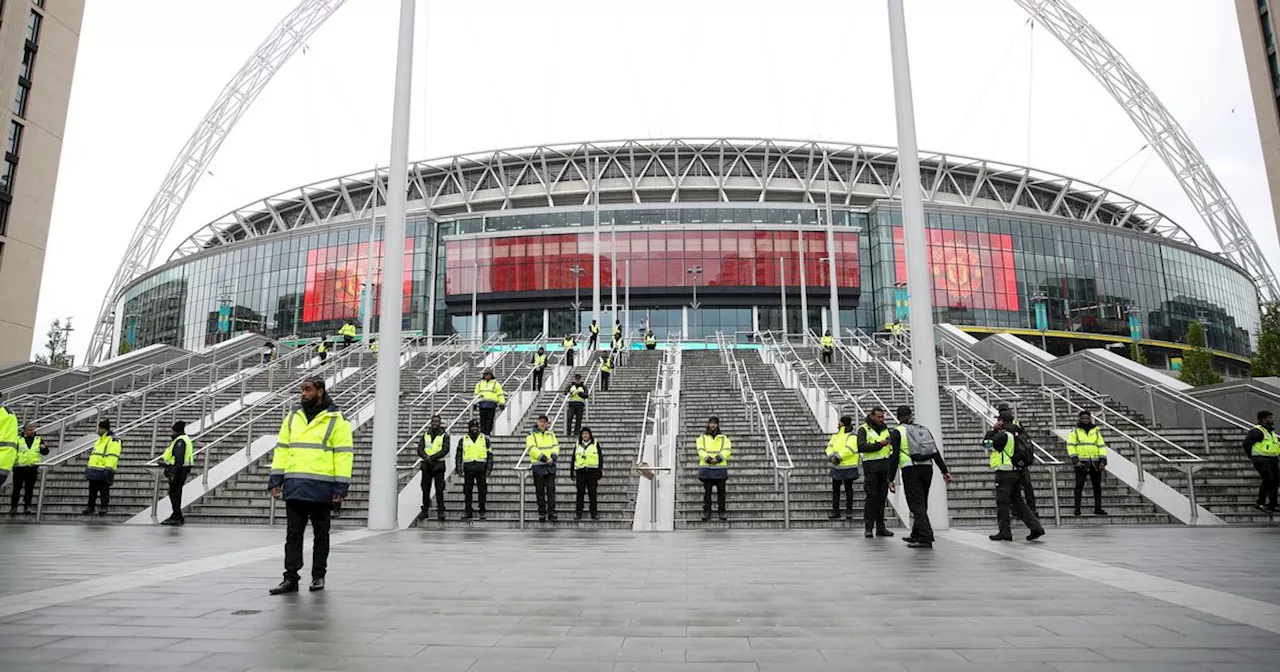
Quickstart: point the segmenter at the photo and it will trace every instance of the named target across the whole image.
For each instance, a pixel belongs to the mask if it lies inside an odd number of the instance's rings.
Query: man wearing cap
[[[711,515],[712,497],[712,489],[716,489],[718,518],[722,521],[727,520],[726,505],[726,485],[728,477],[728,461],[731,456],[731,443],[730,438],[720,432],[718,417],[712,416],[708,419],[705,432],[697,438],[696,445],[699,461],[698,477],[704,488],[702,521],[708,521]]]
[[[496,414],[499,409],[505,405],[505,394],[501,383],[495,379],[493,371],[489,369],[485,369],[482,375],[482,380],[475,385],[473,392],[480,417],[481,432],[487,435],[492,433]]]
[[[1034,514],[1039,517],[1036,495],[1030,472],[1030,463],[1021,471],[1019,486],[1023,493],[1024,501]],[[1014,416],[1014,421],[1004,426],[1004,430],[1012,434],[1016,442],[1027,443],[1030,439],[1025,429],[1016,417],[1016,412],[1008,403],[999,403],[996,408],[998,415],[1007,411]]]
[[[532,363],[533,367],[532,378],[533,382],[532,389],[536,391],[542,389],[544,378],[545,368],[547,364],[548,358],[545,348],[540,346],[532,358]]]
[[[23,501],[23,514],[33,514],[31,507],[41,456],[49,454],[49,449],[43,445],[41,438],[36,433],[36,426],[28,422],[23,429],[23,433],[17,442],[18,447],[13,468],[14,481],[11,496],[10,516],[16,515],[20,494]]]
[[[487,436],[482,433],[479,421],[473,418],[469,421],[467,434],[459,439],[456,450],[456,470],[462,473],[464,478],[464,511],[463,520],[471,520],[474,516],[472,501],[473,490],[478,489],[479,516],[483,521],[486,517],[487,475],[491,471],[493,458]]]
[[[89,497],[87,507],[82,511],[82,515],[92,515],[95,511],[95,503],[100,500],[101,506],[96,510],[99,516],[107,516],[110,496],[110,489],[122,450],[121,442],[112,434],[110,421],[105,419],[99,422],[97,433],[98,437],[90,451],[85,472],[85,477],[89,484]]]
[[[299,591],[300,571],[303,566],[303,536],[308,522],[312,527],[314,541],[310,591],[324,590],[328,556],[331,507],[347,496],[352,476],[354,445],[351,426],[328,395],[324,379],[317,376],[303,380],[300,392],[300,405],[283,419],[274,451],[268,486],[273,497],[286,500],[287,525],[283,581],[269,592],[274,595]]]
[[[193,443],[190,437],[186,435],[185,422],[176,420],[171,427],[171,441],[162,456],[165,477],[169,485],[169,498],[172,512],[169,518],[162,522],[161,525],[178,526],[184,525],[185,521],[182,511],[182,491],[191,470],[194,456]]]
[[[0,403],[0,486],[6,482],[16,462],[18,442],[18,428],[19,424],[16,415],[9,411],[4,405]]]

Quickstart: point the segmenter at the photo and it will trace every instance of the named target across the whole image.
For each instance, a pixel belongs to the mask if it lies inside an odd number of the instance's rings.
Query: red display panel
[[[934,295],[934,305],[963,309],[988,309],[1012,311],[1020,310],[1012,236],[1008,234],[994,234],[936,229],[928,229],[928,247]],[[895,257],[895,278],[898,283],[906,283],[906,270],[902,227],[893,227]]]
[[[308,257],[302,319],[303,323],[334,320],[359,320],[366,273],[369,267],[367,243],[309,250]],[[413,266],[413,240],[406,240],[405,247],[403,281],[404,298],[403,309],[409,311]],[[380,314],[381,272],[375,271],[373,279],[374,315]],[[375,241],[373,248],[373,258],[378,261],[382,254],[382,241]]]
[[[630,284],[634,287],[675,287],[692,285],[693,280],[686,270],[700,265],[699,286],[776,287],[782,282],[791,287],[800,285],[800,236],[795,232],[776,230],[744,230],[730,231],[680,230],[672,231],[617,232],[617,267],[613,263],[612,235],[601,233],[601,285],[609,286],[616,271],[618,285],[626,284],[627,261],[630,265]],[[570,233],[446,241],[446,296],[480,293],[575,289],[573,267],[584,269],[578,277],[579,288],[591,288],[594,276],[591,234]],[[822,231],[803,233],[805,285],[826,288],[829,283],[826,236]],[[837,284],[842,287],[859,288],[861,277],[858,254],[858,232],[836,233]]]

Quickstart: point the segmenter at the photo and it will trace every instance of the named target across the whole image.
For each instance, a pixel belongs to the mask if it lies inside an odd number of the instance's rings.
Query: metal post
[[[389,171],[388,176],[388,195],[382,252],[383,277],[392,279],[382,284],[379,341],[386,345],[378,352],[375,405],[376,409],[369,491],[368,527],[372,530],[391,530],[397,527],[398,483],[396,468],[396,454],[398,447],[400,364],[400,345],[403,313],[403,254],[405,239],[409,131],[412,79],[415,0],[401,0]]]
[[[276,506],[277,498],[273,497],[269,497],[269,515],[268,526],[274,526],[276,516],[275,512],[276,510]]]
[[[478,261],[473,261],[473,288],[471,306],[471,328],[472,338],[478,340],[483,340],[483,329],[478,323],[478,286],[479,282]]]
[[[1200,408],[1200,421],[1203,444],[1206,452],[1207,453],[1210,447],[1207,431],[1207,424],[1204,409]],[[1155,424],[1153,419],[1152,425]]]
[[[158,512],[157,512],[159,492],[160,475],[160,471],[155,471],[153,475],[153,488],[152,503],[150,509],[150,516],[153,523],[158,522]]]
[[[627,345],[631,336],[630,324],[630,289],[631,285],[630,270],[630,259],[625,260],[625,279],[624,302],[624,346],[628,346]]]
[[[519,529],[525,529],[526,509],[526,472],[521,470],[519,478]]]
[[[784,529],[789,529],[791,520],[790,513],[789,486],[789,480],[790,470],[783,470],[782,475],[783,502],[784,508]]]
[[[361,306],[363,314],[362,325],[362,336],[367,344],[371,331],[371,326],[373,307],[373,276],[375,267],[374,256],[374,242],[376,235],[376,210],[378,175],[378,167],[374,165],[370,205],[370,217],[369,238],[367,247],[365,270],[364,295]],[[430,310],[434,313],[434,302]]]
[[[824,172],[825,196],[826,230],[828,261],[828,278],[830,293],[830,329],[836,340],[840,339],[841,332],[840,327],[839,306],[836,258],[836,245],[830,193],[830,163],[829,156],[824,149],[824,161],[828,172]]]
[[[600,232],[598,174],[598,156],[594,162],[594,169],[591,174],[590,186],[593,205],[593,228],[592,232],[593,268],[593,303],[592,310],[593,318],[599,326],[601,314],[601,279],[600,256]]]
[[[1156,406],[1154,396],[1154,387],[1150,385],[1146,385],[1147,390],[1150,410],[1151,413],[1150,422],[1153,427],[1157,425],[1157,417]],[[1202,422],[1203,420],[1203,411],[1201,411]]]
[[[40,484],[37,502],[36,521],[38,524],[42,517],[44,499],[46,487],[48,467],[40,469]]]
[[[1194,524],[1198,519],[1198,507],[1194,483],[1194,475],[1195,469],[1194,465],[1187,465],[1187,471],[1188,497],[1190,508],[1190,521]]]
[[[1020,358],[1016,355],[1014,356],[1015,382],[1017,383],[1021,383],[1020,366]],[[1043,379],[1042,382],[1043,385]]]
[[[1143,448],[1139,444],[1134,444],[1135,458],[1135,466],[1137,470],[1137,479],[1139,483],[1145,482],[1145,473],[1143,467],[1143,462],[1142,458]]]
[[[1058,469],[1057,465],[1051,465],[1051,489],[1053,496],[1053,502],[1055,525],[1061,526],[1061,515],[1059,499]]]
[[[801,331],[802,335],[807,336],[809,332],[809,322],[807,310],[807,286],[805,264],[805,245],[802,228],[798,221],[797,228],[799,277],[800,289]]]
[[[782,336],[785,338],[788,331],[785,290],[786,292],[785,277],[785,257],[779,256],[779,263],[780,290],[781,304],[781,312]]]
[[[611,228],[610,237],[611,235],[611,268],[610,272],[611,290],[611,301],[612,311],[611,326],[618,324],[618,303],[617,260],[616,217],[611,216],[610,222]]]

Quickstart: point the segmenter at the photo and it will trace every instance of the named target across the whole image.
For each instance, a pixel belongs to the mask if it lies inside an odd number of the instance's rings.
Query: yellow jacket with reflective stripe
[[[534,429],[526,438],[526,445],[531,463],[538,464],[544,455],[551,459],[557,458],[560,448],[557,437],[550,429],[543,431]]]
[[[594,335],[598,335],[599,333],[599,327],[597,324],[594,324],[590,325],[590,333]]]
[[[727,467],[731,452],[732,444],[730,438],[721,433],[713,437],[707,434],[700,435],[696,441],[700,467]],[[722,460],[713,464],[708,462],[708,457],[719,456]]]
[[[1255,425],[1255,429],[1260,430],[1263,436],[1263,440],[1253,444],[1251,448],[1251,455],[1258,456],[1280,456],[1280,442],[1275,433],[1260,425]]]
[[[543,367],[546,365],[548,357],[546,353],[535,353],[533,357],[533,363],[535,367]]]
[[[489,454],[489,450],[487,442],[487,438],[484,434],[480,434],[473,440],[469,434],[462,437],[461,442],[462,448],[460,452],[460,462],[484,462],[488,460]]]
[[[340,329],[338,333],[341,336],[349,336],[354,338],[357,333],[356,327],[352,323],[348,323],[343,325]]]
[[[598,444],[594,440],[586,445],[579,443],[575,446],[573,466],[575,470],[582,469],[595,469],[600,467]]]
[[[23,467],[36,466],[41,462],[42,440],[38,436],[33,438],[31,445],[29,447],[24,438],[19,437],[17,455],[15,466]]]
[[[118,460],[122,450],[121,442],[110,433],[97,437],[89,454],[86,470],[86,477],[90,480],[113,480],[114,473],[118,465]]]
[[[0,406],[0,477],[6,477],[13,467],[16,461],[19,435],[17,417],[4,406]]]
[[[606,356],[601,359],[601,363],[600,370],[606,373],[611,373],[613,366],[613,359],[611,355],[610,356]]]
[[[575,343],[574,339],[570,337],[565,337],[562,342],[562,345],[565,350],[571,349],[575,347]]]
[[[842,429],[831,436],[825,450],[827,457],[836,456],[840,458],[839,464],[833,465],[837,468],[848,468],[858,466],[860,462],[860,457],[856,448],[856,435],[848,433]]]
[[[166,465],[185,466],[190,466],[193,461],[193,442],[188,436],[184,434],[172,440],[162,455],[162,460]],[[175,457],[175,446],[180,446],[178,450],[179,455]]]
[[[646,345],[656,345],[657,341],[656,335],[650,333],[645,336],[644,341]]]
[[[887,426],[881,431],[876,430],[868,424],[864,423],[861,427],[865,434],[865,440],[868,445],[877,443],[881,441],[888,441],[890,438],[890,430]],[[864,461],[883,459],[887,459],[892,456],[893,446],[887,445],[875,451],[862,453],[861,458]]]
[[[991,469],[998,471],[1015,471],[1013,460],[1015,445],[1015,438],[1013,434],[1005,431],[995,433],[988,447],[991,451],[989,458],[989,465]],[[997,446],[996,441],[1002,434],[1005,438],[1005,444],[1003,448]]]
[[[480,397],[482,401],[503,404],[505,403],[505,394],[500,382],[495,379],[487,380],[481,379],[475,386],[473,392],[474,396]]]
[[[1106,445],[1100,427],[1095,425],[1088,430],[1077,427],[1072,429],[1067,438],[1067,451],[1069,455],[1084,461],[1097,461],[1105,458],[1107,454]]]
[[[834,345],[834,341],[833,337],[829,336],[823,336],[821,339],[821,347],[825,349],[833,349]]]
[[[273,456],[269,487],[283,487],[285,499],[316,501],[330,501],[334,495],[346,496],[351,481],[354,455],[354,443],[351,425],[332,402],[328,408],[318,413],[309,422],[301,407],[286,415],[282,422]]]

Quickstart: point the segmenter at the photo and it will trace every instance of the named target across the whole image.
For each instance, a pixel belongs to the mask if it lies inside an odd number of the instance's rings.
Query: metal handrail
[[[1128,442],[1140,447],[1166,462],[1173,463],[1203,463],[1204,459],[1185,449],[1150,429],[1136,425],[1163,443],[1182,453],[1186,457],[1181,459],[1168,457],[1104,419],[1098,419],[1097,423],[1119,435]],[[1057,399],[1064,401],[1069,407],[1081,411],[1088,410],[1070,399],[1070,397],[1052,388],[1045,387],[1041,389],[1042,394],[1050,398],[1052,403]],[[1140,469],[1141,461],[1140,457],[1137,461]]]
[[[548,427],[554,430],[568,402],[568,395],[557,392],[556,397],[552,403],[554,414],[548,414],[549,418]],[[593,367],[584,381],[584,386],[590,394],[596,391],[599,375],[599,367]],[[528,452],[527,446],[512,468],[519,471],[529,471],[533,465],[525,462]]]
[[[446,426],[442,421],[442,426],[445,432],[451,432],[463,418],[470,418],[476,401],[473,396],[459,413],[452,418]],[[396,452],[397,458],[405,451],[412,447],[419,437],[424,435],[430,424],[430,416],[426,422],[420,427],[413,434]],[[453,395],[441,405],[433,415],[438,415],[446,409],[449,405],[463,396],[459,393]],[[420,456],[410,465],[397,467],[397,470],[411,472],[421,466],[422,460]]]

